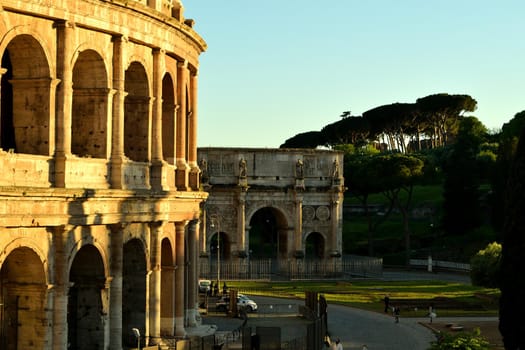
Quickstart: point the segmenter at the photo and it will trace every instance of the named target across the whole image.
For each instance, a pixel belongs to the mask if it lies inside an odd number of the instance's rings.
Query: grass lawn
[[[498,306],[499,290],[479,287],[458,283],[434,281],[370,281],[328,281],[312,282],[308,281],[292,282],[227,281],[228,287],[245,294],[304,299],[305,291],[323,293],[328,303],[336,303],[373,311],[382,312],[384,308],[383,297],[388,293],[392,306],[396,304],[401,307],[404,317],[426,317],[429,304],[433,304],[439,316],[496,316],[498,312]]]

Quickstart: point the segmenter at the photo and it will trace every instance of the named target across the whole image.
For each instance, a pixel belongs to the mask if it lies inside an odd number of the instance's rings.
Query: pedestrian
[[[215,282],[211,281],[210,286],[207,292],[208,292],[208,296],[212,296],[213,291],[214,287],[214,283]]]
[[[435,312],[433,304],[432,303],[429,307],[428,312],[429,310],[428,314],[430,322],[431,323],[433,322],[433,318],[434,318],[438,315]]]
[[[227,294],[227,286],[225,281],[223,284],[223,294]]]
[[[400,312],[400,308],[397,306],[395,306],[394,309],[394,313],[395,323],[399,323]]]
[[[384,300],[384,312],[387,313],[388,313],[389,309],[389,305],[390,299],[388,295],[389,294],[385,295]]]
[[[322,293],[319,298],[319,315],[323,323],[324,329],[326,331],[328,331],[327,326],[327,302],[325,297]]]
[[[215,284],[214,289],[214,296],[218,296],[219,292],[219,282],[218,280]]]
[[[331,341],[329,337],[325,338],[325,344],[326,342],[330,346],[330,350],[343,350],[343,347],[341,342],[339,338],[335,338],[337,339],[335,341]]]

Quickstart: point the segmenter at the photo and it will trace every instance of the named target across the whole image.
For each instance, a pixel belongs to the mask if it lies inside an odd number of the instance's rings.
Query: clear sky
[[[342,112],[349,111],[358,116],[371,108],[397,102],[415,102],[417,98],[437,93],[468,94],[478,101],[478,109],[473,113],[490,129],[498,129],[518,112],[525,110],[525,0],[316,0],[182,0],[185,8],[185,17],[196,20],[194,28],[208,44],[208,50],[201,55],[199,77],[199,121],[198,146],[203,147],[252,147],[275,148],[298,133],[321,130],[323,126],[339,120]]]

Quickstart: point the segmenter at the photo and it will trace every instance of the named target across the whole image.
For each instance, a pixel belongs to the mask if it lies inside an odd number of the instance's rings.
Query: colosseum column
[[[74,39],[74,25],[66,21],[58,21],[54,23],[57,33],[57,56],[56,60],[57,72],[57,77],[61,83],[57,86],[56,97],[56,139],[54,159],[55,161],[55,187],[66,187],[67,179],[67,171],[66,166],[67,158],[71,156],[71,130],[72,96],[73,92],[72,81],[73,78],[71,65],[73,45],[71,41]]]
[[[176,186],[178,190],[186,191],[188,188],[188,179],[189,167],[186,160],[187,142],[187,114],[188,110],[186,89],[188,85],[187,83],[188,69],[188,61],[178,62],[177,81],[177,95],[180,108],[178,110],[178,114],[176,130],[176,179]]]
[[[198,105],[197,101],[198,87],[198,75],[196,71],[194,74],[190,72],[190,97],[189,97],[191,109],[188,128],[189,129],[188,140],[188,157],[190,169],[189,180],[189,185],[192,190],[199,190],[199,174],[200,172],[197,161],[197,128],[198,120],[197,109]]]
[[[199,235],[199,220],[193,220],[189,222],[188,231],[188,252],[189,256],[187,260],[189,261],[188,270],[188,284],[187,288],[188,296],[188,327],[194,327],[198,325],[197,317],[198,315],[198,291],[197,289],[199,273],[198,249]]]
[[[68,338],[67,312],[68,310],[68,294],[69,290],[68,261],[66,245],[68,233],[73,229],[73,226],[66,225],[53,228],[52,244],[54,251],[52,255],[54,267],[52,272],[53,278],[53,287],[50,294],[53,299],[53,326],[49,328],[53,333],[52,350],[62,350],[67,348]]]
[[[163,222],[155,222],[150,224],[150,229],[151,233],[150,240],[150,260],[151,270],[149,274],[149,310],[149,336],[150,338],[149,345],[155,345],[160,342],[161,318],[161,240],[163,229]]]
[[[185,272],[185,232],[187,221],[176,223],[176,249],[176,255],[175,259],[176,263],[175,282],[175,336],[185,337],[186,333],[184,325],[185,302],[184,304],[186,287],[184,282]]]
[[[110,273],[112,278],[110,282],[110,337],[109,342],[110,344],[109,349],[122,349],[122,302],[123,280],[122,272],[123,268],[123,233],[124,225],[121,224],[109,225],[111,237],[110,235],[110,252],[111,256],[110,263]]]
[[[153,49],[153,97],[154,97],[152,109],[152,154],[151,177],[151,187],[156,190],[160,190],[167,189],[166,178],[163,165],[162,132],[162,82],[163,64],[165,56],[165,51],[160,49]]]
[[[111,168],[111,187],[119,189],[124,188],[125,184],[123,171],[124,153],[124,105],[126,93],[125,90],[125,81],[124,52],[127,41],[127,37],[116,35],[113,39],[113,88],[115,92],[113,104],[112,123]]]

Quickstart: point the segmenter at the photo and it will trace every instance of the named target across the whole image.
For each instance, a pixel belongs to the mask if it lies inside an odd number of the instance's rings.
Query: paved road
[[[429,322],[427,318],[401,318],[399,323],[395,323],[393,317],[384,313],[371,312],[334,304],[328,304],[328,329],[333,338],[339,337],[345,350],[361,350],[365,343],[369,350],[428,350],[431,341],[436,340],[431,330],[421,324]],[[424,271],[407,273],[406,271],[385,270],[382,279],[387,280],[417,280],[432,279],[450,281],[469,284],[470,282],[468,275],[462,274],[438,273],[429,273]],[[253,315],[248,321],[248,325],[263,324],[269,322],[273,325],[279,325],[282,329],[284,340],[305,335],[304,323],[298,322],[296,318],[283,318],[275,319],[266,318],[261,315]],[[215,317],[211,316],[204,317],[204,323],[218,325],[218,331],[226,331],[235,329],[243,322],[238,319],[234,319],[222,317]],[[303,300],[293,300],[254,296],[253,299],[259,304],[260,308],[273,304],[298,304],[305,305]]]
[[[339,337],[345,350],[361,349],[365,343],[369,350],[397,350],[401,349],[418,350],[427,350],[431,341],[436,339],[433,333],[427,328],[418,323],[423,319],[401,318],[399,323],[395,323],[392,316],[338,305],[328,304],[328,329],[333,338]],[[258,314],[249,316],[248,326],[261,325],[278,326],[282,328],[283,341],[306,335],[306,322],[294,317],[275,318]],[[228,331],[237,328],[242,322],[241,320],[211,315],[203,318],[204,323],[218,325],[218,331]],[[285,300],[276,298],[256,297],[252,298],[261,306],[289,304],[293,305],[298,304],[305,305],[303,300]]]

